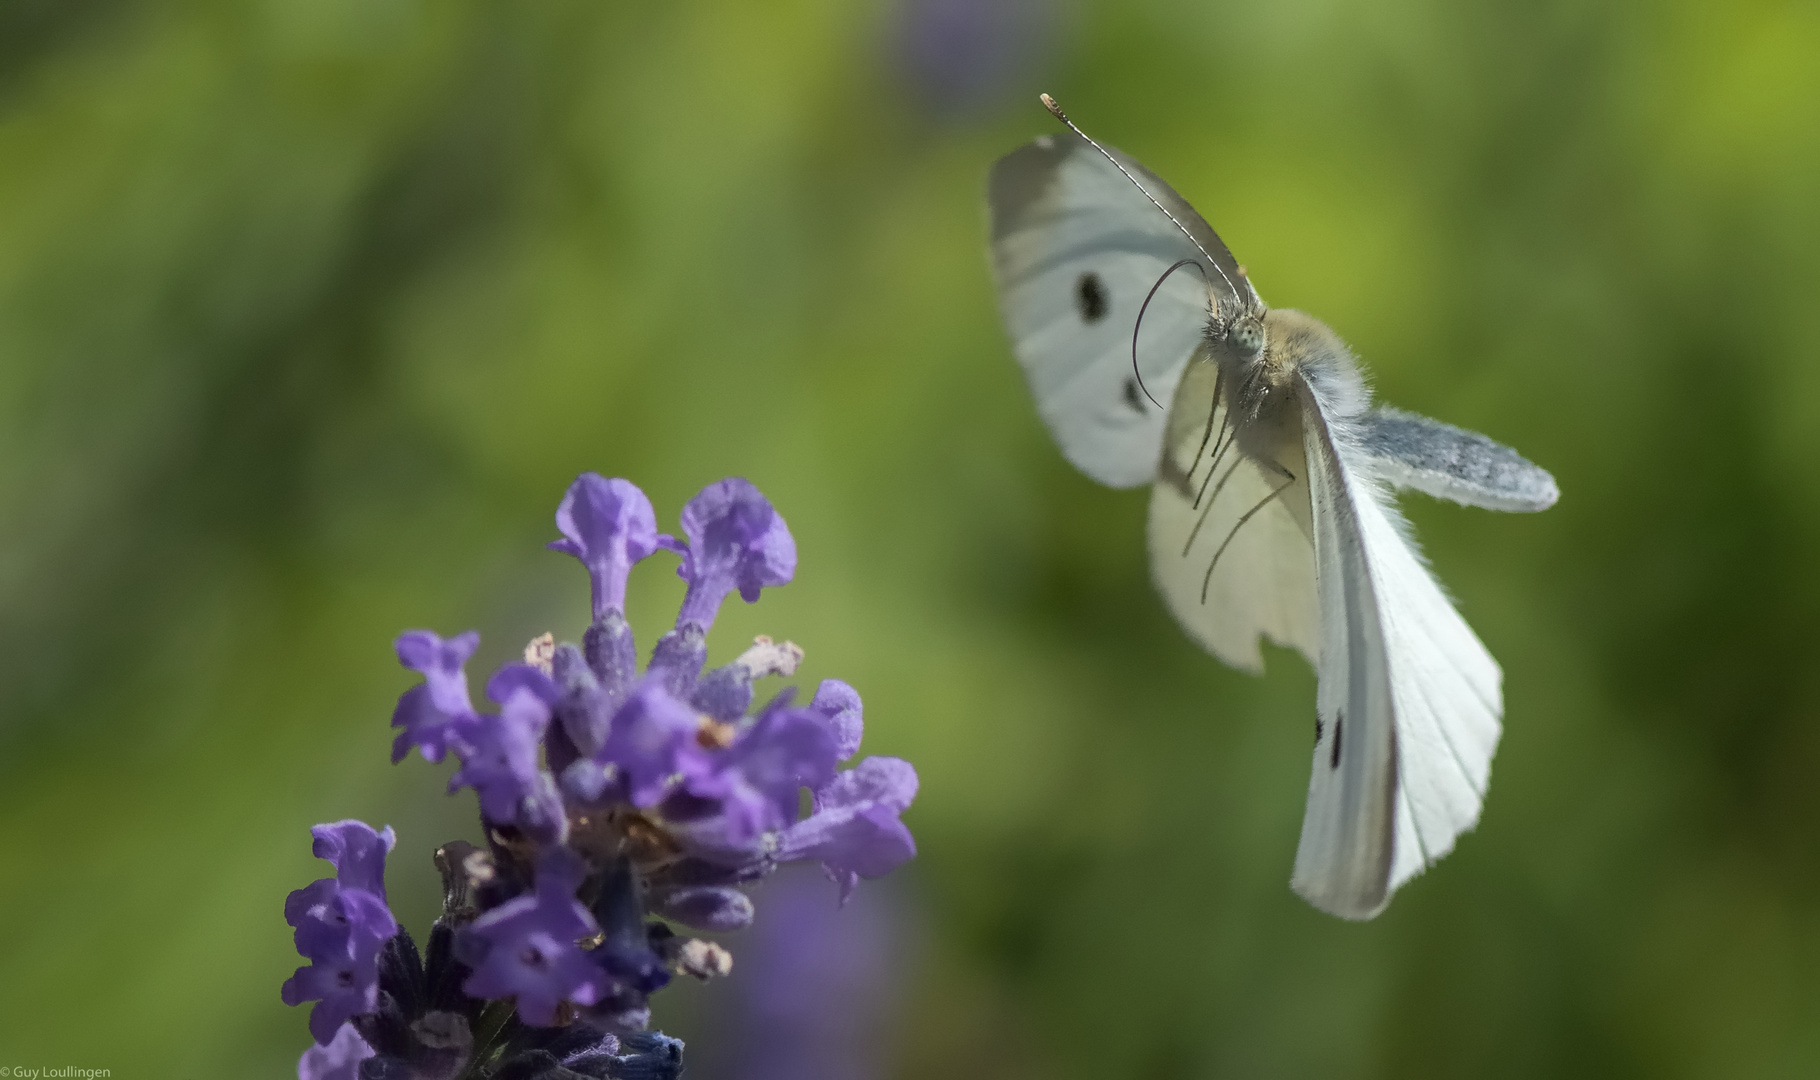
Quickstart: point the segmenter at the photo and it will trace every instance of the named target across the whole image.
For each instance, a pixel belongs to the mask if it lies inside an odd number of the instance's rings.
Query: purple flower
[[[313,1045],[304,1052],[298,1064],[298,1080],[359,1080],[361,1062],[376,1055],[374,1049],[368,1045],[351,1024],[344,1023],[336,1032],[332,1040],[323,1045]]]
[[[450,793],[464,786],[473,787],[480,801],[483,818],[497,824],[519,824],[524,800],[537,794],[541,786],[540,743],[551,718],[549,705],[533,692],[518,687],[502,704],[501,714],[478,717],[469,737],[470,745],[462,751],[462,766],[449,778]]]
[[[457,748],[464,728],[473,714],[463,665],[478,646],[479,634],[471,630],[447,641],[427,629],[403,633],[395,640],[395,649],[401,665],[424,674],[427,681],[405,692],[394,711],[392,726],[403,729],[394,741],[392,762],[402,761],[412,746],[417,746],[426,760],[437,763],[452,746]]]
[[[757,601],[763,587],[785,584],[793,578],[796,562],[795,545],[788,528],[765,497],[747,481],[735,476],[709,485],[686,505],[681,518],[687,544],[665,536],[661,542],[684,557],[677,573],[690,584],[676,624],[693,623],[706,630],[713,622],[725,597],[737,589],[748,603]]]
[[[383,902],[385,898],[384,875],[385,856],[395,847],[396,835],[390,826],[379,832],[359,820],[346,819],[337,822],[312,827],[312,854],[336,866],[336,879],[343,887],[361,889],[374,894]]]
[[[781,828],[795,818],[801,788],[821,788],[833,775],[837,752],[835,742],[822,716],[813,710],[772,707],[722,754],[693,756],[685,765],[685,787],[695,797],[720,801],[725,842],[734,848],[746,845],[765,832]]]
[[[815,812],[783,833],[778,860],[819,859],[830,876],[841,885],[842,903],[851,895],[859,877],[880,877],[915,855],[914,839],[898,817],[914,798],[919,782],[913,766],[900,758],[874,756],[863,760],[856,768],[839,774],[815,793]]]
[[[593,614],[597,621],[609,611],[624,612],[626,581],[632,566],[653,553],[658,545],[655,517],[649,500],[641,490],[625,479],[603,479],[597,472],[582,473],[569,487],[556,513],[556,523],[566,539],[550,542],[548,548],[575,556],[590,573]]]
[[[671,777],[681,768],[683,756],[694,744],[701,723],[695,712],[666,692],[656,681],[648,680],[638,686],[614,714],[606,738],[594,760],[598,766],[613,765],[632,805],[645,808],[659,801]]]
[[[396,933],[396,923],[383,898],[364,890],[346,888],[334,879],[322,879],[289,894],[285,910],[287,922],[295,928],[294,943],[299,954],[315,961],[334,962],[353,954],[355,937],[381,941]]]
[[[586,872],[586,865],[565,847],[551,847],[538,862],[534,892],[505,903],[484,914],[464,929],[457,941],[457,952],[475,969],[462,986],[465,993],[476,998],[515,998],[518,1015],[525,1024],[543,1027],[556,1025],[558,1006],[564,1001],[583,1005],[594,1004],[605,990],[606,977],[576,943],[599,932],[594,919],[575,898],[575,892]]]
[[[356,1016],[374,1012],[378,1006],[378,953],[383,942],[356,932],[349,937],[347,951],[342,954],[329,953],[312,958],[312,964],[297,969],[281,988],[281,998],[286,1005],[295,1006],[307,1001],[318,1001],[310,1014],[309,1029],[319,1043],[327,1043],[342,1024]]]
[[[311,960],[282,985],[281,997],[289,1006],[318,1000],[310,1019],[310,1030],[319,1043],[327,1044],[346,1020],[377,1008],[378,979],[377,960],[380,947],[399,930],[384,898],[384,859],[396,840],[391,827],[379,833],[360,821],[346,820],[314,827],[314,854],[336,865],[337,878],[320,880],[290,894],[285,905],[286,922],[295,928],[294,941],[300,954]]]

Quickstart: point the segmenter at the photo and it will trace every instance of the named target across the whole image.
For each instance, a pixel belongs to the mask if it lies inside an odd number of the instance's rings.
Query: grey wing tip
[[[1503,512],[1534,513],[1549,509],[1559,500],[1559,487],[1550,473],[1513,454],[1515,460],[1504,471],[1496,484],[1476,488],[1470,494],[1454,491],[1431,491],[1438,497]],[[1448,477],[1451,482],[1458,483],[1458,477]]]
[[[1539,467],[1531,466],[1534,470],[1534,483],[1533,494],[1527,505],[1519,508],[1519,512],[1537,512],[1548,509],[1558,502],[1560,493],[1557,483],[1551,474]]]
[[[1531,513],[1549,509],[1559,500],[1560,491],[1552,474],[1504,447],[1498,447],[1509,457],[1496,471],[1495,478],[1479,496],[1480,503],[1488,508],[1508,512]]]
[[[1047,202],[1054,186],[1058,164],[1074,147],[1050,135],[1044,135],[1020,146],[997,159],[988,171],[986,188],[991,242],[995,243],[1019,228],[1021,224]]]

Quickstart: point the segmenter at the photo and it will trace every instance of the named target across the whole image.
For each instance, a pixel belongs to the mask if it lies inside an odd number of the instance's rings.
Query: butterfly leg
[[[1207,471],[1191,507],[1202,512],[1184,545],[1183,556],[1187,554],[1219,494],[1243,458],[1236,460],[1215,485],[1213,479],[1220,462],[1236,443],[1237,431],[1232,426],[1230,409],[1221,414],[1219,407],[1224,372],[1216,377],[1215,393],[1206,431],[1194,462],[1188,472],[1189,480],[1199,465],[1200,457],[1205,453],[1208,437],[1212,434],[1215,414],[1220,416],[1219,436],[1214,439],[1214,449]],[[1209,484],[1213,491],[1209,497]]]
[[[1201,597],[1202,604],[1206,602],[1214,570],[1219,560],[1238,532],[1251,518],[1295,483],[1296,477],[1293,472],[1274,461],[1263,460],[1257,462],[1261,467],[1279,476],[1282,480],[1271,492],[1240,516],[1216,552],[1204,576]]]
[[[1207,421],[1202,440],[1191,463],[1187,477],[1188,481],[1192,483],[1192,474],[1198,468],[1201,459],[1213,434],[1218,414],[1224,379],[1224,371],[1216,371],[1216,379]],[[1223,425],[1221,430],[1223,438],[1224,430]]]
[[[1205,505],[1201,505],[1201,499],[1197,498],[1195,506],[1200,506],[1200,513],[1184,544],[1182,554],[1186,557],[1218,498],[1220,491],[1244,460],[1243,456],[1235,459],[1222,476],[1218,484],[1214,485],[1211,497],[1206,499]],[[1207,496],[1206,484],[1202,485],[1201,496]],[[1207,479],[1211,480],[1215,469],[1210,467]]]

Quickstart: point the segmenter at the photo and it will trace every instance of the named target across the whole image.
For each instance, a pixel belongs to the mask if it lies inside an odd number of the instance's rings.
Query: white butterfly
[[[1038,407],[1068,460],[1095,479],[1118,488],[1153,482],[1148,537],[1153,577],[1168,606],[1192,637],[1232,667],[1261,672],[1258,635],[1299,650],[1319,671],[1313,770],[1291,886],[1318,909],[1349,919],[1371,919],[1401,884],[1445,854],[1480,815],[1502,715],[1501,671],[1431,576],[1389,494],[1393,486],[1490,509],[1538,512],[1559,496],[1550,474],[1484,436],[1372,403],[1355,360],[1335,333],[1306,313],[1266,307],[1218,235],[1169,186],[1129,158],[1098,146],[1069,124],[1069,132],[1042,137],[998,161],[989,183],[992,253],[1003,317]]]

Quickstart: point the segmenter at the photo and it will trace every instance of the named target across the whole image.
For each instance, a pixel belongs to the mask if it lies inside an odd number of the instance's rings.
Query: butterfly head
[[[1223,371],[1235,422],[1244,425],[1253,424],[1279,412],[1289,398],[1287,392],[1293,373],[1293,364],[1283,348],[1281,319],[1273,312],[1259,308],[1244,310],[1225,318],[1216,318],[1208,324],[1206,335],[1211,354]]]
[[[1249,311],[1231,321],[1225,329],[1225,343],[1230,351],[1241,361],[1252,361],[1262,353],[1265,345],[1265,329],[1262,319]]]
[[[1267,361],[1270,350],[1267,313],[1263,311],[1241,310],[1235,314],[1214,316],[1205,328],[1205,338],[1210,352],[1228,374],[1240,380],[1253,376]]]

